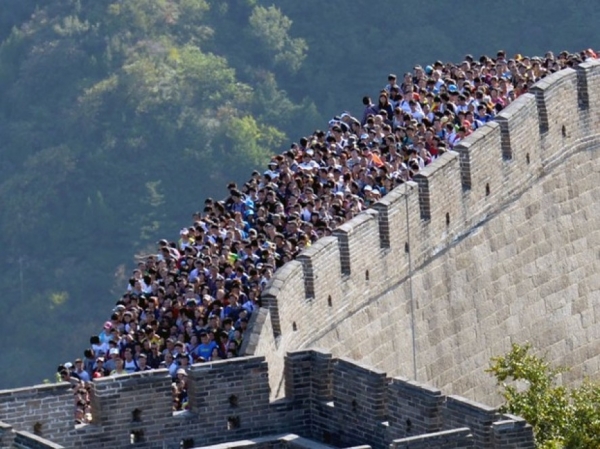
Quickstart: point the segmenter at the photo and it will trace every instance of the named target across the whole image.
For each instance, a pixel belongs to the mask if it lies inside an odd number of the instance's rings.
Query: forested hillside
[[[135,254],[152,250],[158,238],[173,238],[179,228],[189,222],[192,212],[202,209],[205,197],[223,197],[227,181],[244,179],[274,154],[316,127],[324,127],[331,115],[345,109],[360,111],[362,94],[374,94],[384,85],[389,71],[398,73],[433,60],[461,60],[465,54],[491,54],[502,47],[510,53],[540,54],[548,50],[578,50],[596,45],[593,31],[600,17],[596,2],[523,1],[442,3],[436,2],[281,0],[277,2],[262,0],[45,0],[0,0],[0,245],[0,300],[5,309],[0,318],[4,336],[0,360],[12,368],[0,376],[0,388],[30,384],[52,376],[56,365],[81,354],[90,335],[97,332],[126,282]]]

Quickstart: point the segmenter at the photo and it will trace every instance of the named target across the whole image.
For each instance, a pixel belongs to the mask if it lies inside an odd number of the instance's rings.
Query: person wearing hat
[[[459,95],[459,90],[456,84],[452,83],[453,84],[449,84],[447,89],[449,94],[452,95]]]
[[[86,370],[85,372],[83,361],[80,357],[75,360],[74,366],[74,370],[73,368],[72,373],[78,377],[81,381],[85,382],[89,382],[90,380],[90,376]]]
[[[119,315],[123,313],[126,309],[125,305],[121,303],[118,303],[113,310],[113,312],[119,314]]]
[[[133,330],[135,321],[134,318],[132,311],[127,310],[123,314],[123,321],[122,326],[125,334],[127,334]]]
[[[264,173],[270,175],[271,179],[276,179],[279,175],[279,163],[275,160],[271,160],[268,164],[268,170]],[[240,195],[241,197],[241,191],[240,193],[239,191]]]
[[[176,376],[174,380],[173,398],[174,408],[176,410],[184,410],[188,409],[188,396],[187,377],[187,373],[185,369],[179,368],[176,373]]]
[[[190,236],[189,230],[186,228],[182,228],[179,233],[180,237],[178,241],[178,247],[181,251],[185,251],[186,248],[191,247],[194,243],[194,241]]]
[[[105,359],[102,355],[96,359],[96,360],[92,378],[105,377],[109,375],[110,371],[109,370],[105,368],[104,363],[105,363]]]
[[[114,347],[110,348],[104,362],[104,368],[111,372],[116,368],[115,360],[120,356],[118,348]],[[111,343],[115,343],[113,342],[111,341]]]

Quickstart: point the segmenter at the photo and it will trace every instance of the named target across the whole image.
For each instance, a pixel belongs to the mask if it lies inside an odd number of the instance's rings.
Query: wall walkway
[[[255,315],[246,353],[264,355],[271,366],[271,393],[275,398],[285,391],[282,362],[287,351],[317,346],[331,350],[334,356],[352,358],[394,375],[402,375],[438,387],[448,394],[459,394],[491,405],[498,402],[492,377],[484,373],[491,357],[506,352],[512,343],[530,341],[557,363],[574,366],[566,380],[598,375],[600,356],[600,293],[600,182],[600,61],[594,61],[550,75],[503,111],[496,122],[485,125],[428,167],[411,182],[394,190],[368,211],[337,229],[334,236],[322,239],[278,272],[263,296],[268,311]]]

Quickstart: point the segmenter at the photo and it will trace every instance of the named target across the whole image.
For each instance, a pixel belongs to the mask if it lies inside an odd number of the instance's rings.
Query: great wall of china
[[[263,297],[264,308],[251,319],[252,331],[243,344],[248,357],[193,366],[190,372],[190,411],[173,413],[170,406],[170,379],[164,370],[99,380],[92,383],[94,423],[75,427],[72,418],[72,400],[67,383],[0,391],[0,441],[2,447],[44,448],[75,447],[195,447],[252,438],[245,445],[223,445],[218,447],[345,447],[361,445],[404,448],[437,447],[533,448],[531,428],[518,418],[496,413],[498,400],[493,379],[484,372],[492,356],[507,352],[511,343],[529,341],[556,363],[574,367],[563,379],[574,383],[586,376],[598,377],[600,358],[600,261],[600,76],[600,61],[591,61],[546,77],[499,114],[497,121],[485,125],[415,177],[415,181],[393,191],[366,212],[335,230],[334,236],[322,239],[278,271]],[[280,434],[298,434],[312,441]]]
[[[529,341],[557,363],[574,367],[567,377],[574,380],[597,374],[600,361],[600,302],[600,285],[597,274],[600,270],[600,163],[600,63],[595,61],[548,76],[498,115],[497,121],[484,126],[415,177],[416,182],[397,188],[367,212],[336,229],[334,237],[323,238],[276,274],[273,283],[263,295],[267,308],[258,317],[246,353],[266,356],[272,371],[279,372],[285,351],[313,347],[327,348],[336,356],[348,357],[395,375],[414,377],[443,391],[490,404],[498,404],[494,380],[484,372],[492,356],[506,353],[512,343]],[[274,397],[282,392],[282,375],[271,377]]]

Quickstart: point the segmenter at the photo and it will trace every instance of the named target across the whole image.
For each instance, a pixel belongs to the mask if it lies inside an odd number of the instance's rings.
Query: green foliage
[[[11,32],[11,28],[19,26],[33,14],[36,6],[37,0],[3,0],[0,10],[0,42],[4,40]]]
[[[40,235],[39,224],[50,219],[54,210],[62,208],[65,197],[69,195],[66,184],[75,169],[73,154],[67,146],[60,146],[46,149],[30,156],[25,163],[21,171],[0,185],[0,202],[3,206],[1,214],[2,231],[7,235],[18,235],[25,236],[35,234]],[[53,237],[53,227],[46,227],[42,231],[42,235],[48,239]]]
[[[238,118],[232,118],[224,129],[224,134],[221,143],[221,154],[220,158],[229,172],[233,174],[235,178],[243,176],[248,166],[264,166],[273,153],[272,148],[276,148],[283,144],[285,136],[275,128],[257,123],[253,117],[249,116]]]
[[[297,138],[325,125],[328,118],[345,109],[360,115],[360,98],[383,87],[388,72],[401,72],[436,59],[458,60],[466,53],[492,53],[498,49],[530,54],[590,47],[600,12],[593,0],[582,0],[572,4],[553,0],[524,2],[520,0],[489,4],[469,0],[459,9],[454,4],[385,0],[376,5],[363,0],[341,3],[314,0],[109,0],[2,0],[0,15],[0,242],[4,253],[0,263],[0,299],[6,311],[0,319],[6,339],[0,361],[15,367],[2,377],[3,387],[30,383],[81,351],[108,313],[127,276],[133,254],[150,250],[157,238],[171,238],[208,196],[223,197],[226,180],[242,181],[259,165]],[[65,339],[65,322],[71,331]]]
[[[11,321],[3,321],[9,346],[28,344],[32,336],[45,334],[42,345],[52,345],[42,358],[48,371],[57,363],[56,344],[63,323],[71,323],[71,336],[61,341],[60,358],[79,354],[116,299],[110,295],[112,278],[123,278],[121,264],[135,253],[153,248],[153,243],[181,225],[207,196],[222,197],[225,178],[243,179],[249,167],[263,164],[287,138],[276,116],[267,113],[263,96],[255,93],[260,84],[244,82],[223,54],[202,49],[221,26],[208,19],[209,3],[204,0],[141,0],[102,2],[87,0],[55,0],[41,4],[32,17],[24,17],[0,45],[0,238],[6,262],[0,262],[3,274],[0,285]],[[294,104],[280,88],[276,91],[288,124],[306,109],[308,116],[315,115],[311,103]],[[9,385],[36,380],[24,375],[25,368],[4,380]],[[255,4],[246,4],[246,24]],[[2,11],[0,20],[18,20]],[[29,324],[20,324],[17,317],[27,317]],[[249,72],[256,67],[241,66],[240,71]],[[273,87],[277,85],[274,73],[269,74]],[[46,318],[54,322],[50,327],[42,325]]]
[[[292,72],[298,71],[306,55],[307,45],[304,39],[300,38],[290,38],[289,33],[293,21],[283,14],[279,8],[272,6],[265,8],[257,5],[254,9],[249,19],[249,26],[250,34],[258,40],[261,51],[271,56],[274,66],[280,66]]]
[[[501,407],[501,411],[521,416],[533,427],[537,447],[542,449],[563,448],[597,448],[600,444],[600,385],[586,381],[578,388],[568,388],[557,384],[557,376],[568,370],[564,368],[551,368],[549,361],[531,354],[531,344],[520,345],[513,344],[511,350],[505,355],[492,358],[488,371],[496,377],[505,404]]]

